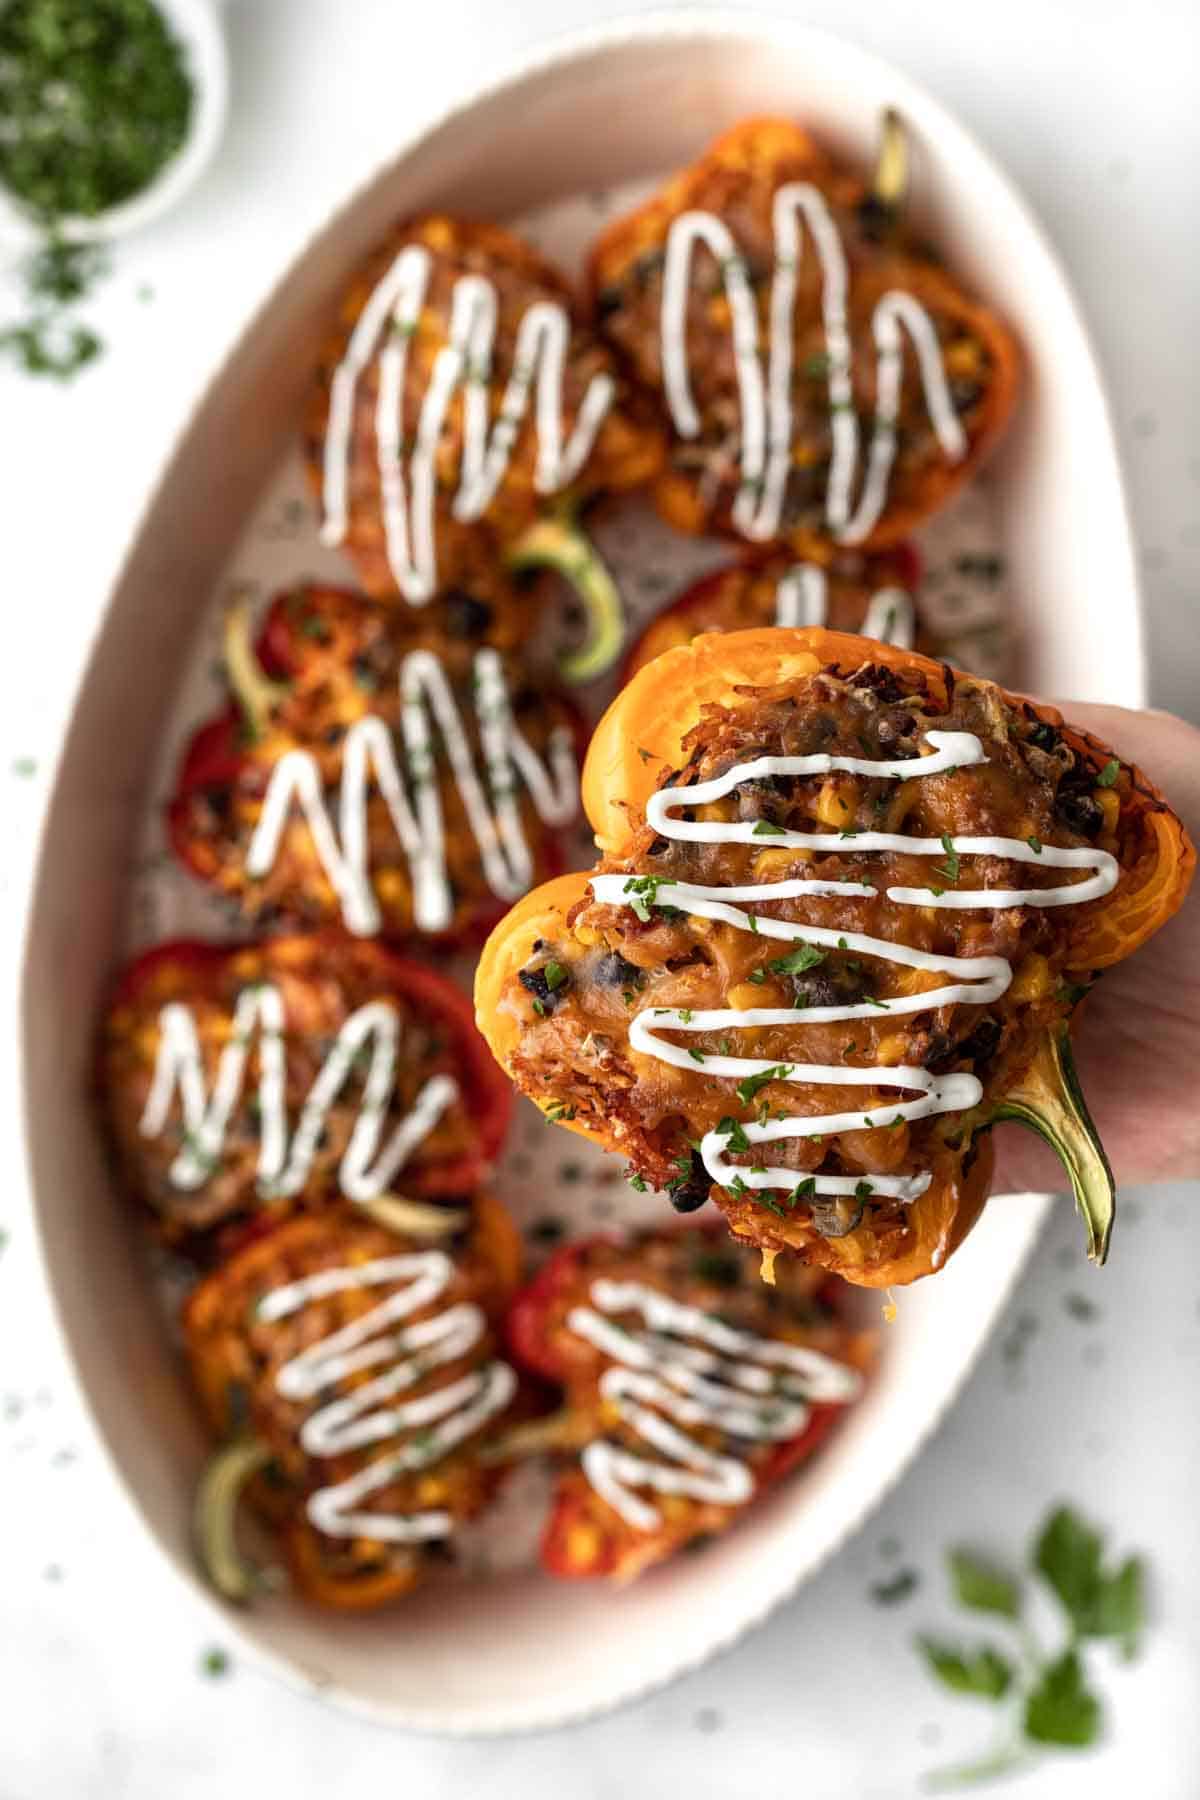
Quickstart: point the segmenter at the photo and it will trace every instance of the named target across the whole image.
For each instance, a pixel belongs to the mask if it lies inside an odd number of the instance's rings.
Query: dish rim
[[[902,104],[912,95],[937,119],[943,146],[967,148],[1004,192],[1031,246],[1041,255],[1069,311],[1101,405],[1114,464],[1121,539],[1128,549],[1129,620],[1138,653],[1126,683],[1129,702],[1145,704],[1144,611],[1134,555],[1128,495],[1107,389],[1071,281],[1040,223],[1002,166],[937,96],[897,65],[835,32],[766,10],[685,6],[651,10],[553,34],[507,59],[497,73],[473,84],[379,160],[303,238],[276,279],[264,291],[185,410],[146,498],[132,519],[121,559],[88,633],[65,709],[66,725],[49,758],[47,800],[37,824],[20,941],[20,1026],[23,1047],[29,1030],[31,953],[41,892],[48,887],[47,846],[67,752],[78,723],[79,703],[92,678],[97,649],[130,575],[131,564],[199,418],[286,288],[295,270],[353,214],[373,187],[440,133],[510,90],[605,51],[674,41],[703,44],[737,38],[795,49],[814,42],[891,84]],[[150,1517],[93,1410],[45,1233],[33,1164],[34,1103],[24,1054],[18,1069],[23,1161],[33,1230],[35,1278],[40,1279],[87,1425],[118,1491],[140,1521],[141,1533],[177,1581],[182,1579],[247,1660],[297,1691],[318,1694],[348,1713],[389,1727],[454,1739],[527,1733],[581,1723],[664,1688],[735,1645],[781,1605],[858,1531],[913,1465],[965,1386],[1046,1222],[1053,1195],[1037,1196],[994,1306],[992,1325],[973,1342],[950,1383],[883,1482],[847,1517],[841,1530],[764,1593],[760,1604],[661,1673],[620,1686],[597,1700],[556,1713],[551,1705],[492,1706],[456,1718],[377,1702],[330,1679],[317,1681],[294,1659],[268,1646],[178,1561]]]

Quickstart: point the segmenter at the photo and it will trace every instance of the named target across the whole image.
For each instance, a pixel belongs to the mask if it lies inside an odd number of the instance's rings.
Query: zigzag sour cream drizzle
[[[752,902],[826,896],[869,896],[878,891],[870,884],[812,879],[729,886],[658,882],[654,902],[783,942],[842,949],[922,972],[950,977],[946,984],[868,1004],[782,1008],[680,1010],[653,1008],[638,1012],[628,1032],[631,1049],[684,1070],[695,1070],[695,1060],[685,1047],[659,1033],[720,1032],[899,1015],[955,1004],[986,1005],[1003,995],[1012,980],[1012,967],[1004,957],[945,957],[885,939],[783,921],[744,910]],[[933,754],[894,761],[822,754],[758,757],[704,783],[658,789],[646,803],[646,821],[662,836],[678,841],[756,843],[755,822],[692,821],[674,817],[675,809],[700,807],[725,797],[741,784],[774,776],[812,776],[839,772],[909,781],[988,761],[982,745],[972,733],[928,731],[924,739]],[[990,836],[930,837],[865,831],[852,833],[852,853],[889,852],[931,857],[946,852],[1004,859],[1048,868],[1092,871],[1082,882],[1039,889],[935,890],[931,887],[888,887],[887,898],[904,907],[993,910],[1085,904],[1112,891],[1120,874],[1115,857],[1094,848],[1033,847],[1024,840]],[[918,1094],[916,1099],[885,1103],[887,1123],[967,1110],[982,1098],[982,1083],[972,1074],[936,1075],[925,1067],[788,1064],[707,1052],[701,1057],[705,1075],[737,1079],[764,1074],[799,1085],[889,1088]],[[885,1121],[859,1111],[748,1122],[742,1128],[751,1145],[853,1132]],[[710,1130],[701,1141],[701,1160],[713,1181],[759,1189],[793,1189],[797,1172],[780,1166],[747,1168],[725,1158],[726,1136]],[[848,834],[777,831],[769,837],[771,848],[846,852]],[[925,1191],[933,1177],[923,1174],[871,1175],[870,1192],[908,1203]],[[637,897],[630,878],[618,874],[593,877],[594,898],[604,903],[630,906]],[[816,1174],[810,1193],[839,1196],[856,1195],[862,1178]]]
[[[779,581],[776,592],[776,624],[783,628],[825,627],[828,613],[827,579],[824,570],[814,564],[801,562],[794,565]],[[858,635],[906,649],[913,646],[915,620],[912,598],[906,590],[897,586],[888,586],[873,592]]]
[[[755,1442],[781,1442],[797,1437],[808,1423],[810,1402],[844,1404],[858,1396],[862,1380],[856,1371],[812,1349],[764,1337],[729,1325],[648,1285],[599,1279],[591,1285],[589,1306],[576,1307],[567,1315],[567,1327],[616,1363],[600,1377],[600,1395],[656,1456],[641,1456],[603,1438],[592,1442],[582,1452],[582,1468],[590,1484],[635,1530],[651,1531],[661,1523],[658,1509],[632,1489],[645,1488],[727,1506],[742,1505],[754,1495],[755,1479],[744,1459],[706,1447],[689,1434],[687,1427],[717,1427],[723,1434]],[[636,1330],[613,1324],[611,1315],[639,1313],[644,1325]]]
[[[373,1459],[347,1480],[315,1491],[306,1502],[309,1520],[320,1532],[337,1537],[365,1536],[387,1542],[417,1542],[447,1537],[454,1530],[451,1516],[441,1509],[402,1515],[359,1510],[372,1495],[398,1479],[435,1464],[509,1404],[517,1385],[510,1366],[492,1359],[448,1383],[408,1398],[402,1397],[433,1370],[466,1357],[484,1336],[487,1321],[479,1306],[464,1301],[409,1324],[411,1316],[432,1306],[450,1285],[454,1266],[443,1252],[431,1250],[329,1269],[270,1291],[259,1303],[256,1318],[268,1324],[288,1317],[314,1301],[345,1291],[398,1282],[405,1283],[378,1305],[339,1330],[311,1344],[280,1368],[275,1381],[279,1395],[293,1402],[318,1397],[338,1383],[376,1368],[381,1372],[310,1412],[300,1429],[301,1448],[315,1458],[335,1456],[411,1433],[393,1452]]]
[[[928,416],[944,457],[960,462],[969,447],[949,392],[936,331],[928,313],[910,294],[892,289],[881,296],[871,316],[876,355],[876,410],[856,508],[851,503],[861,455],[859,419],[855,408],[847,308],[849,273],[843,245],[823,194],[811,184],[796,181],[778,188],[772,201],[775,256],[769,307],[769,336],[766,374],[760,360],[758,309],[744,259],[729,228],[712,213],[691,210],[676,217],[667,238],[661,313],[661,346],[664,389],[676,431],[685,439],[695,439],[702,429],[688,374],[687,318],[691,265],[696,247],[702,243],[719,263],[729,308],[741,414],[740,486],[732,510],[733,523],[748,539],[765,542],[779,533],[792,457],[794,317],[804,223],[820,264],[832,450],[825,502],[826,525],[838,542],[855,545],[869,536],[884,509],[894,460],[903,371],[902,332],[906,332],[915,352]]]
[[[289,750],[274,766],[246,858],[246,874],[257,879],[268,874],[278,855],[294,802],[299,806],[323,869],[339,901],[345,927],[359,937],[378,934],[383,920],[370,877],[367,820],[368,791],[373,773],[410,866],[414,925],[422,932],[445,931],[453,917],[453,897],[447,869],[444,821],[437,781],[431,724],[437,727],[475,840],[487,885],[500,898],[512,901],[527,891],[533,878],[533,862],[522,824],[515,777],[522,779],[540,819],[553,827],[568,824],[578,811],[578,770],[571,733],[564,725],[551,728],[545,765],[515,724],[500,657],[495,650],[483,649],[474,658],[474,688],[485,780],[480,778],[459,708],[438,658],[427,650],[407,654],[399,676],[403,707],[401,729],[408,780],[403,777],[391,728],[382,718],[367,716],[350,727],[343,744],[338,831],[326,803],[324,780],[316,757],[309,750]]]
[[[421,322],[433,260],[425,246],[405,245],[374,290],[355,325],[344,356],[333,376],[324,445],[322,542],[332,547],[344,542],[348,521],[349,462],[358,382],[373,357],[379,353],[379,382],[374,421],[388,561],[400,592],[411,605],[425,604],[437,590],[435,515],[438,450],[454,395],[462,387],[462,465],[452,513],[462,523],[484,515],[503,479],[532,397],[538,448],[534,482],[536,493],[549,496],[569,486],[585,465],[616,392],[612,377],[602,372],[591,377],[569,439],[563,441],[563,383],[571,326],[565,306],[549,301],[534,303],[523,314],[517,332],[512,368],[494,423],[490,419],[490,373],[498,320],[498,297],[494,284],[480,275],[460,276],[453,285],[448,342],[436,353],[412,443],[403,440],[403,406],[409,345]]]
[[[361,1058],[370,1056],[359,1111],[339,1169],[340,1192],[351,1201],[380,1197],[460,1092],[456,1080],[437,1073],[423,1084],[412,1108],[381,1147],[384,1120],[393,1097],[400,1035],[398,1009],[379,999],[360,1007],[346,1019],[308,1094],[289,1146],[284,1002],[279,988],[268,983],[242,989],[237,998],[230,1036],[222,1050],[211,1095],[208,1091],[194,1013],[185,1003],[170,1003],[161,1009],[155,1071],[138,1127],[145,1138],[160,1137],[169,1123],[177,1093],[183,1112],[184,1140],[167,1173],[174,1188],[201,1189],[219,1168],[232,1118],[242,1098],[251,1043],[259,1036],[259,1127],[258,1188],[261,1195],[290,1196],[300,1192],[308,1179],[327,1115]]]

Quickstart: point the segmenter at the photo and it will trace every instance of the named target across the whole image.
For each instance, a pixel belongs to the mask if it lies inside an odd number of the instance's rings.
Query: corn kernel
[[[374,884],[378,898],[384,906],[402,905],[408,890],[408,883],[404,874],[398,869],[386,868],[378,871],[374,878]]]
[[[1102,811],[1105,831],[1110,833],[1115,831],[1120,811],[1120,797],[1113,788],[1094,790],[1093,796]]]
[[[566,1538],[566,1559],[568,1567],[588,1567],[595,1561],[601,1549],[602,1541],[598,1531],[592,1524],[581,1521],[570,1526]]]
[[[764,1004],[764,996],[763,987],[749,982],[734,984],[727,992],[726,999],[728,1006],[740,1011],[750,1010]]]
[[[854,817],[857,794],[855,783],[830,779],[823,784],[817,801],[816,814],[818,822],[833,830],[845,830]]]
[[[896,1032],[890,1032],[881,1037],[877,1043],[873,1060],[879,1065],[894,1066],[903,1063],[907,1049],[907,1043],[903,1034]]]
[[[783,873],[790,868],[796,853],[789,849],[773,848],[760,851],[754,860],[753,871],[756,878],[766,878],[776,872]]]
[[[1051,991],[1052,979],[1049,965],[1045,957],[1038,953],[1030,953],[1021,963],[1015,973],[1009,992],[1011,998],[1018,1001],[1033,1001],[1044,997]]]

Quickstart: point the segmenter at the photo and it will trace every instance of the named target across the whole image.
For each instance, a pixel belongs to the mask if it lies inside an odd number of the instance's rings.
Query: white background
[[[1194,1187],[1129,1196],[1113,1265],[1099,1277],[1083,1268],[1074,1223],[1065,1207],[987,1357],[937,1440],[868,1529],[771,1624],[715,1665],[617,1717],[557,1735],[470,1746],[406,1739],[337,1716],[239,1666],[215,1680],[200,1671],[213,1634],[138,1538],[78,1414],[35,1288],[16,1140],[10,1029],[0,1045],[0,1127],[7,1158],[0,1201],[0,1673],[0,1800],[192,1800],[269,1790],[305,1797],[385,1788],[408,1795],[640,1800],[663,1793],[867,1800],[918,1792],[921,1772],[988,1744],[988,1709],[936,1691],[910,1650],[916,1629],[953,1627],[940,1560],[947,1543],[966,1540],[1015,1557],[1051,1501],[1068,1496],[1151,1560],[1153,1615],[1145,1656],[1132,1667],[1096,1658],[1109,1709],[1106,1741],[1095,1754],[1059,1756],[1020,1780],[1025,1796],[1194,1800],[1200,1793],[1200,1573],[1194,1385],[1200,1350]],[[444,102],[547,33],[640,7],[576,0],[239,0],[226,9],[234,78],[231,126],[214,170],[176,216],[123,248],[95,314],[110,343],[102,362],[65,391],[0,370],[5,705],[0,716],[0,795],[11,829],[0,884],[6,940],[14,943],[28,861],[55,740],[98,609],[146,492],[191,401],[257,300],[332,205]],[[1128,467],[1148,604],[1154,700],[1200,718],[1200,374],[1195,172],[1200,166],[1200,12],[1192,0],[834,1],[788,8],[891,57],[962,114],[1017,178],[1059,244],[1095,331]],[[870,1599],[871,1584],[905,1566],[921,1577],[909,1600],[886,1609]],[[16,290],[0,281],[0,322],[17,304]],[[1080,1318],[1080,1293],[1099,1309]]]

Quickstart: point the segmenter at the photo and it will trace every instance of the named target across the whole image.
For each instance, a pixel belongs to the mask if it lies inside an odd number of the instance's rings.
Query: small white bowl
[[[60,235],[73,242],[112,241],[142,228],[171,208],[198,179],[213,156],[224,127],[228,100],[228,59],[218,0],[153,0],[185,54],[187,71],[193,87],[193,108],[187,139],[148,186],[125,202],[95,217],[63,219],[56,227]],[[0,244],[19,250],[31,248],[41,240],[42,230],[16,198],[0,182]]]

